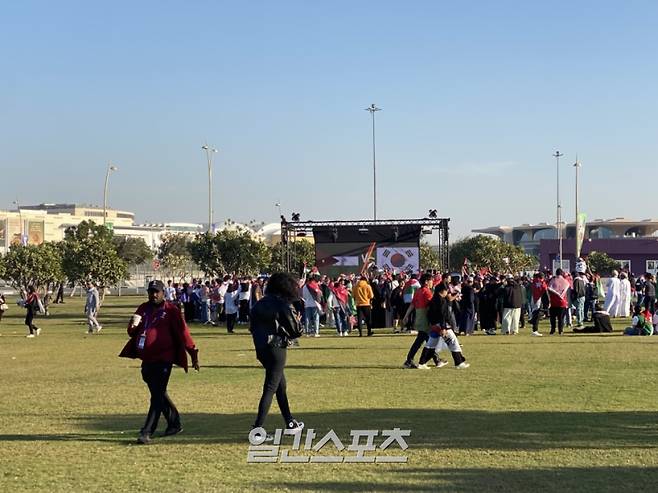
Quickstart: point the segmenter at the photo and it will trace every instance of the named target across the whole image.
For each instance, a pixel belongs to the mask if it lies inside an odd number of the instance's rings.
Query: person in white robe
[[[620,317],[631,317],[631,286],[630,282],[627,277],[626,273],[622,272],[619,277],[620,279],[620,287],[619,314]]]
[[[620,309],[620,294],[621,284],[618,276],[618,272],[614,270],[611,277],[608,281],[606,288],[606,293],[604,306],[604,310],[608,312],[611,317],[618,317]]]

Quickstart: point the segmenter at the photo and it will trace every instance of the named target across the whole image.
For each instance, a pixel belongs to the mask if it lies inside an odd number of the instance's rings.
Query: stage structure
[[[316,263],[321,273],[332,277],[344,273],[359,273],[373,267],[394,272],[417,272],[422,262],[420,255],[420,241],[423,236],[438,231],[438,247],[442,271],[449,269],[449,218],[440,218],[436,217],[419,219],[344,221],[288,221],[282,217],[281,227],[282,261],[285,268],[290,271],[294,268],[298,241],[305,241],[303,237],[313,237],[315,243]],[[299,214],[294,214],[292,218],[299,218]]]

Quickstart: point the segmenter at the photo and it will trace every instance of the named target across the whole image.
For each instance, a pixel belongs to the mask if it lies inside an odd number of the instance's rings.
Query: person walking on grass
[[[119,357],[138,358],[142,360],[141,371],[142,377],[150,392],[150,405],[146,420],[137,440],[138,444],[150,444],[157,427],[160,415],[163,414],[168,424],[163,436],[175,435],[183,430],[179,413],[167,392],[167,388],[173,364],[177,365],[188,371],[188,353],[191,357],[193,369],[199,371],[198,351],[180,310],[175,304],[165,301],[164,284],[159,280],[149,282],[148,295],[149,301],[140,305],[132,317],[127,329],[130,339],[121,352]]]
[[[284,371],[289,343],[301,336],[303,331],[300,321],[301,317],[292,304],[299,299],[298,280],[290,273],[275,273],[270,277],[265,290],[265,296],[254,305],[250,319],[250,327],[257,358],[265,370],[265,379],[256,419],[252,429],[262,428],[269,411],[274,396],[275,396],[287,430],[295,431],[304,429],[304,423],[295,419],[291,412],[287,395],[287,385]]]
[[[86,286],[87,288],[85,308],[84,308],[87,319],[88,329],[87,333],[90,334],[96,333],[97,335],[102,329],[102,327],[96,319],[100,305],[100,301],[99,292],[92,281],[88,281]]]
[[[410,348],[402,368],[411,369],[419,368],[414,362],[415,356],[419,349],[428,341],[430,328],[427,311],[432,301],[433,295],[433,278],[431,274],[424,274],[420,280],[421,287],[415,291],[412,301],[403,317],[402,323],[405,327],[413,311],[415,311],[414,328],[417,332],[416,337]],[[437,367],[443,366],[443,364],[434,353],[433,358]]]
[[[442,348],[446,348],[450,350],[453,357],[454,364],[457,369],[462,370],[467,368],[471,365],[466,360],[462,353],[459,341],[453,330],[450,326],[451,316],[449,306],[448,287],[441,282],[437,287],[428,310],[428,319],[430,326],[429,337],[421,355],[418,367],[420,369],[431,369],[427,364]],[[442,362],[442,364],[436,364],[437,367],[445,366],[446,362]]]
[[[40,312],[41,301],[34,286],[28,286],[28,290],[27,295],[23,302],[23,305],[27,311],[24,324],[29,328],[29,334],[25,337],[29,338],[33,338],[40,335],[41,329],[33,323],[35,315]]]

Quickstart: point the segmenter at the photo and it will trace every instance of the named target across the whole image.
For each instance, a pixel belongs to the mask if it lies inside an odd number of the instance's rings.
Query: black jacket
[[[442,327],[449,327],[451,318],[450,313],[450,303],[446,297],[442,297],[437,293],[435,292],[431,301],[427,314],[428,320],[431,325],[438,325]]]
[[[266,295],[253,306],[250,317],[250,328],[256,349],[264,347],[268,345],[277,345],[281,347],[287,346],[288,339],[298,338],[301,334],[301,327],[297,317],[297,312],[291,303],[284,300],[276,296]]]
[[[515,282],[510,281],[508,285],[503,288],[503,308],[522,308],[524,301],[524,291],[523,287]]]

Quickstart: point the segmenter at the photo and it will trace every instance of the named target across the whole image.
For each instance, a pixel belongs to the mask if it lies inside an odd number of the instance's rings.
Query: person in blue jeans
[[[322,297],[321,291],[318,282],[317,276],[311,276],[304,285],[302,289],[302,298],[304,302],[305,310],[305,331],[307,336],[319,337],[320,309]]]

